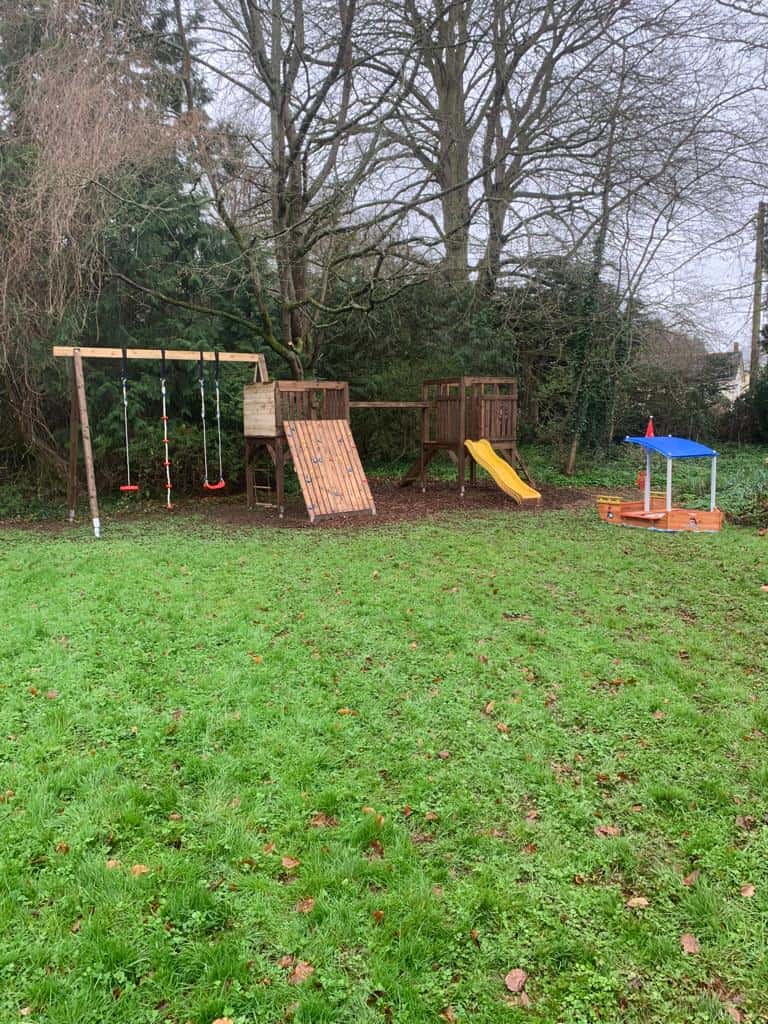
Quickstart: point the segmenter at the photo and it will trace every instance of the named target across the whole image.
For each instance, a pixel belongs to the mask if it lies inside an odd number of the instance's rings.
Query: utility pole
[[[756,224],[756,238],[753,301],[750,364],[750,390],[754,389],[759,375],[759,369],[763,292],[763,273],[765,261],[765,202],[760,201],[758,205]]]

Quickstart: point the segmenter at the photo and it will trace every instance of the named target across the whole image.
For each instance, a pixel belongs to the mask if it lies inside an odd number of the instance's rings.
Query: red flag
[[[650,438],[655,437],[653,421],[653,416],[650,416],[646,429],[645,433],[645,437]]]

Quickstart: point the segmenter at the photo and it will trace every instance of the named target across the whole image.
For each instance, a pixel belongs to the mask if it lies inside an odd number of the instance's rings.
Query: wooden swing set
[[[254,380],[265,382],[268,378],[264,355],[257,353],[156,349],[53,346],[53,356],[72,359],[73,370],[70,418],[67,502],[70,522],[75,518],[77,495],[78,436],[82,438],[86,483],[94,536],[101,537],[101,526],[89,421],[83,360],[89,358],[120,360],[122,365],[122,385],[126,466],[126,483],[120,487],[122,492],[132,492],[139,489],[131,479],[128,435],[127,360],[144,360],[161,361],[160,384],[162,415],[166,508],[172,509],[166,380],[166,363],[175,361],[198,362],[205,470],[203,487],[208,490],[220,490],[224,485],[222,458],[218,372],[219,363],[244,363],[254,365]],[[206,430],[204,365],[213,364],[215,371],[216,422],[218,437],[219,477],[215,482],[209,481]]]

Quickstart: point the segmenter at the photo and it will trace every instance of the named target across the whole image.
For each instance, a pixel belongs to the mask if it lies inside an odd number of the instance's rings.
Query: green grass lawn
[[[768,735],[767,539],[733,527],[718,536],[661,535],[604,526],[589,512],[498,515],[361,531],[218,532],[195,523],[111,525],[108,540],[93,542],[85,526],[63,537],[4,532],[0,552],[0,645],[3,724],[0,739],[0,1021],[42,1024],[206,1024],[227,1017],[237,1024],[411,1022],[694,1022],[768,1019]],[[528,974],[523,995],[508,992],[503,978],[517,968]]]

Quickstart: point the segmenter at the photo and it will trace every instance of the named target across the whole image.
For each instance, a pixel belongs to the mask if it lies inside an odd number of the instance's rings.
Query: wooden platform
[[[348,420],[284,420],[283,425],[290,452],[311,522],[318,518],[344,513],[368,511],[375,515],[376,509],[351,431]]]

